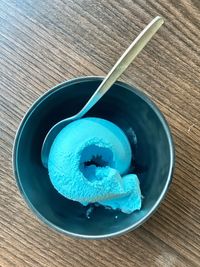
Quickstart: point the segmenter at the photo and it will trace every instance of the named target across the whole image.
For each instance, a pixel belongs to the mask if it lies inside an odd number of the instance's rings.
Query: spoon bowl
[[[41,155],[41,159],[44,167],[48,168],[48,159],[51,146],[55,138],[60,131],[68,124],[72,121],[80,118],[86,114],[102,97],[111,87],[130,64],[146,45],[154,35],[164,22],[163,17],[158,16],[152,20],[137,37],[119,59],[104,79],[98,87],[94,94],[90,98],[82,109],[75,115],[69,118],[67,118],[57,123],[50,130],[47,134],[45,138],[42,146]]]

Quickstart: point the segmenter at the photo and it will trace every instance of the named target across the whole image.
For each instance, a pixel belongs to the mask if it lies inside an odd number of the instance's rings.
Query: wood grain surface
[[[0,0],[0,7],[0,267],[53,266],[57,267],[76,266],[96,266],[100,267],[143,266],[200,266],[200,74],[200,0],[117,0],[41,0]],[[125,82],[135,85],[147,93],[163,112],[171,127],[176,147],[176,167],[173,182],[166,199],[155,214],[142,226],[136,230],[118,238],[97,241],[75,240],[51,230],[37,219],[28,208],[21,196],[12,173],[11,155],[14,137],[20,121],[32,103],[51,87],[65,80],[79,76],[94,75],[105,75],[113,65],[117,59],[144,27],[156,14],[165,17],[165,24],[121,78]]]

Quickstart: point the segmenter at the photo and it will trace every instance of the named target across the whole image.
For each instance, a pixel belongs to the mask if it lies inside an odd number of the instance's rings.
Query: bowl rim
[[[83,76],[67,80],[54,86],[44,93],[38,98],[34,102],[29,108],[22,119],[18,127],[14,140],[12,154],[12,167],[14,176],[19,190],[27,205],[40,220],[52,229],[69,236],[77,238],[90,239],[102,239],[114,237],[119,236],[135,229],[139,227],[151,217],[158,208],[165,197],[169,189],[170,184],[171,184],[174,171],[175,163],[175,149],[171,131],[167,122],[164,116],[160,110],[157,106],[145,93],[138,89],[133,85],[120,81],[115,82],[115,84],[135,94],[148,104],[153,111],[155,112],[161,123],[163,127],[166,134],[169,145],[170,153],[170,163],[168,175],[166,182],[159,197],[147,214],[138,221],[130,226],[118,231],[108,234],[93,235],[89,235],[79,234],[65,230],[51,222],[42,215],[33,205],[27,196],[22,186],[18,168],[18,149],[20,138],[27,121],[32,114],[37,108],[44,100],[55,92],[63,88],[63,86],[70,86],[79,83],[91,81],[101,81],[105,78],[102,76]]]

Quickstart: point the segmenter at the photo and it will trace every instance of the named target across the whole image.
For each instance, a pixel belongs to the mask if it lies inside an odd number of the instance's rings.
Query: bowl
[[[91,239],[108,238],[126,233],[128,231],[135,229],[147,220],[156,210],[165,196],[167,192],[172,179],[174,163],[174,147],[172,138],[169,127],[163,115],[152,101],[143,93],[134,87],[122,82],[116,82],[108,92],[103,97],[87,114],[87,116],[103,118],[113,122],[121,128],[126,134],[130,141],[134,157],[132,163],[133,171],[137,174],[140,181],[141,191],[143,196],[142,207],[140,211],[133,212],[132,214],[125,214],[119,211],[108,210],[103,207],[95,207],[92,213],[88,217],[88,207],[83,206],[77,202],[69,200],[58,193],[51,184],[47,169],[44,168],[41,162],[41,149],[44,138],[51,127],[57,122],[65,118],[76,114],[83,106],[99,85],[103,78],[101,77],[82,77],[64,82],[56,86],[44,94],[32,105],[23,119],[16,134],[13,151],[13,168],[17,183],[22,195],[30,208],[42,221],[52,228],[66,234],[76,237]]]

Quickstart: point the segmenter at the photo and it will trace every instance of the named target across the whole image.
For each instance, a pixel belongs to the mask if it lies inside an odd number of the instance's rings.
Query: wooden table
[[[72,266],[110,266],[117,267],[131,266],[200,266],[200,129],[200,0],[167,0],[151,1],[139,0],[134,1],[126,0],[53,0],[1,0],[0,5],[0,166],[0,267],[53,266],[57,267]],[[18,190],[12,172],[11,156],[14,137],[20,121],[32,103],[49,88],[65,80],[80,76],[93,75],[105,75],[121,54],[144,27],[155,15],[162,15],[165,19],[165,24],[141,54],[120,79],[143,89],[160,108],[166,117],[171,127],[176,147],[176,168],[173,182],[167,197],[157,212],[140,228],[123,236],[114,239],[97,241],[75,240],[51,230],[37,219],[27,207]]]

